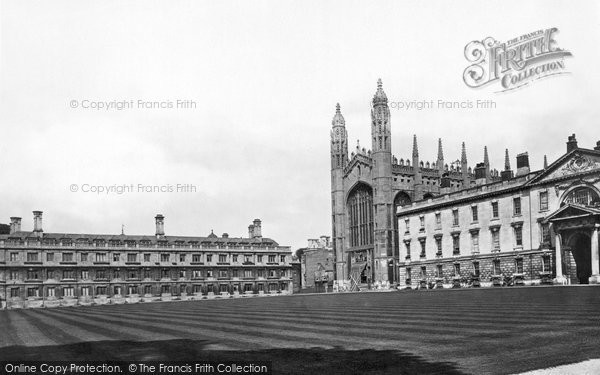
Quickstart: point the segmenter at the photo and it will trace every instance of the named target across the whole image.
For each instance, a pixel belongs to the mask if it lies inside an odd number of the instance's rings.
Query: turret
[[[373,180],[374,230],[373,264],[371,269],[375,272],[375,280],[382,281],[388,280],[388,257],[396,256],[393,252],[394,247],[394,230],[393,223],[395,219],[392,206],[388,203],[392,202],[392,168],[390,111],[388,105],[388,99],[382,87],[382,82],[380,78],[377,83],[377,89],[372,101],[371,118],[372,160],[373,164],[372,175]]]
[[[345,121],[338,102],[332,122],[331,137],[331,180],[332,216],[333,220],[332,227],[332,238],[335,262],[336,262],[335,277],[339,279],[346,279],[344,250],[345,238],[344,224],[345,220],[345,203],[344,199],[345,195],[343,181],[343,172],[348,160],[348,147],[347,134],[345,126]],[[250,238],[252,238],[254,233],[254,224],[249,227]]]

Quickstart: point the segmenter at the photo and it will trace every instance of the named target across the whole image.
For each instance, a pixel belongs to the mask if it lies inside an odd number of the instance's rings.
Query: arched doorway
[[[570,237],[568,245],[570,249],[576,267],[572,267],[572,262],[567,262],[567,271],[572,280],[577,279],[579,284],[588,284],[590,276],[592,275],[591,250],[591,238],[587,234],[581,233],[576,233]]]

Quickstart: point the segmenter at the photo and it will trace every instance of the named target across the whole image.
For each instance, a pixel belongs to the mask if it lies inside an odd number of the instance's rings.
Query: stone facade
[[[567,143],[567,153],[542,170],[530,172],[526,153],[517,157],[517,174],[513,174],[507,157],[501,181],[491,182],[476,178],[475,186],[455,192],[442,188],[439,195],[397,208],[397,222],[401,232],[400,261],[399,272],[401,283],[408,287],[443,286],[486,286],[507,284],[578,283],[597,282],[600,272],[598,232],[600,225],[600,142],[592,149],[579,148],[573,134]]]
[[[334,279],[334,255],[329,236],[322,236],[318,239],[309,239],[307,248],[298,249],[296,253],[299,259],[301,267],[301,289],[305,290],[309,290],[317,292],[324,292]]]
[[[416,135],[413,140],[413,149],[409,157],[399,159],[392,154],[391,131],[391,114],[381,80],[379,79],[371,108],[371,149],[367,150],[358,144],[353,152],[349,153],[348,135],[339,103],[332,121],[331,141],[332,244],[334,251],[336,280],[353,280],[358,283],[398,281],[398,275],[393,265],[399,261],[399,231],[396,224],[395,213],[398,207],[420,200],[440,195],[442,187],[451,192],[474,186],[476,182],[475,170],[468,166],[465,145],[462,146],[460,161],[449,164],[445,163],[441,138],[438,142],[438,155],[435,161],[424,161],[420,158]],[[499,181],[501,177],[499,171],[490,169],[486,148],[481,166],[482,178],[487,182]]]
[[[0,299],[2,307],[17,308],[100,304],[216,298],[291,293],[293,289],[291,265],[292,256],[290,247],[280,245],[273,240],[262,236],[261,221],[257,218],[250,227],[248,238],[231,238],[225,232],[220,238],[213,233],[205,237],[166,236],[164,229],[164,217],[160,214],[155,217],[156,235],[110,235],[45,233],[42,228],[42,211],[34,211],[34,231],[22,231],[20,217],[11,217],[10,234],[0,236]]]

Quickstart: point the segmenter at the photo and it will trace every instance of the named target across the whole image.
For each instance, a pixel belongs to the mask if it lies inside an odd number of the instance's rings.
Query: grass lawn
[[[288,296],[242,299],[64,308],[57,309],[0,311],[0,359],[5,360],[67,360],[71,359],[143,361],[166,360],[193,360],[272,361],[275,374],[308,373],[461,374],[509,374],[575,362],[600,357],[600,286],[550,287],[444,290]]]

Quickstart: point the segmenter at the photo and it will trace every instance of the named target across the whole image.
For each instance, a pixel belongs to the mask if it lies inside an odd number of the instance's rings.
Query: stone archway
[[[568,245],[573,260],[576,266],[572,268],[572,262],[567,272],[568,272],[570,277],[573,281],[577,280],[579,284],[589,284],[589,280],[592,273],[591,237],[585,233],[579,232],[574,234],[569,238]]]

